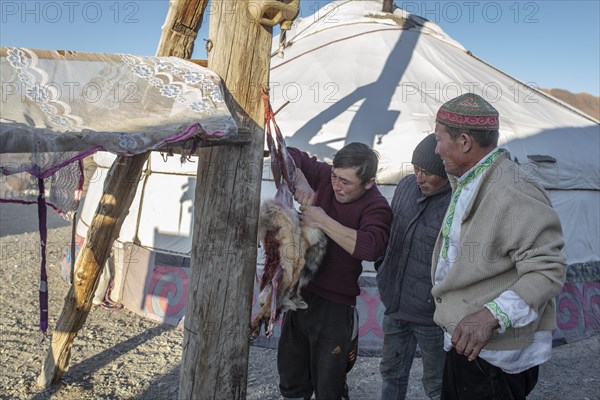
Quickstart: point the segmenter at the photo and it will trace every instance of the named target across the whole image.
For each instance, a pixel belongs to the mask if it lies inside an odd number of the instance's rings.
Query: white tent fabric
[[[197,162],[180,163],[179,158],[170,157],[165,162],[159,153],[152,152],[140,180],[136,194],[120,232],[118,241],[124,243],[138,243],[145,248],[171,254],[190,256],[192,241],[193,203],[196,181]],[[96,206],[102,195],[106,175],[116,156],[105,152],[99,152],[93,157],[98,166],[87,192],[76,234],[85,237],[96,210]]]
[[[174,57],[150,57],[116,54],[76,53],[2,47],[0,51],[0,77],[2,81],[2,108],[0,116],[0,148],[2,153],[1,168],[4,175],[28,173],[38,178],[49,178],[46,187],[48,201],[59,210],[66,212],[76,210],[77,200],[75,195],[81,171],[76,161],[100,149],[125,156],[165,147],[170,144],[223,138],[237,133],[237,127],[224,102],[220,78],[208,69]],[[7,200],[33,201],[36,191],[24,176],[11,180],[12,185],[0,185],[0,198]]]
[[[283,58],[272,57],[271,79],[274,109],[287,100],[291,102],[277,116],[283,132],[289,136],[288,145],[301,147],[323,159],[330,158],[333,153],[350,141],[360,141],[374,146],[381,154],[381,170],[378,176],[380,183],[395,184],[402,174],[409,172],[413,148],[424,136],[434,130],[436,112],[445,101],[469,91],[480,94],[496,107],[500,114],[501,144],[509,148],[521,163],[531,162],[527,155],[550,155],[557,160],[553,165],[533,165],[532,169],[544,187],[556,189],[600,189],[600,130],[597,122],[555,99],[524,84],[476,58],[444,33],[439,26],[397,8],[392,16],[381,11],[381,1],[344,1],[333,2],[319,14],[296,22],[293,29],[287,33],[288,43]],[[277,41],[274,41],[273,54],[277,49]]]
[[[600,261],[599,207],[600,201],[600,127],[594,119],[515,79],[473,56],[435,24],[399,9],[392,15],[381,12],[381,1],[344,0],[332,3],[315,15],[296,22],[287,34],[288,42],[283,59],[277,56],[278,40],[274,40],[270,82],[274,108],[291,101],[276,117],[289,146],[296,146],[329,161],[335,152],[349,142],[357,141],[372,145],[381,155],[378,183],[394,185],[402,176],[412,172],[411,160],[413,149],[435,126],[435,113],[445,101],[469,91],[480,94],[496,107],[500,114],[500,145],[507,148],[529,177],[533,177],[549,191],[567,234],[566,253],[569,263]],[[383,190],[391,198],[392,190]]]
[[[199,159],[193,156],[190,162],[182,164],[179,158],[169,157],[165,160],[160,153],[152,152],[146,165],[128,215],[122,225],[118,240],[122,243],[136,243],[145,248],[172,255],[190,256],[192,243],[193,215],[193,205]],[[94,160],[98,166],[89,186],[79,219],[77,230],[79,236],[86,237],[98,203],[102,195],[106,175],[116,156],[105,152],[99,152],[94,155]],[[276,193],[273,181],[263,180],[261,191],[263,198],[273,197]],[[221,173],[227,170],[224,168],[215,173]]]

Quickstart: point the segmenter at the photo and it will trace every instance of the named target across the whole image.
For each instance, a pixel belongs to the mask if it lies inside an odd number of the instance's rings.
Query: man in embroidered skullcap
[[[560,221],[552,206],[548,195],[538,183],[530,179],[510,157],[507,151],[498,147],[499,129],[499,112],[479,95],[467,93],[442,104],[436,116],[436,153],[440,155],[451,181],[453,193],[433,255],[432,276],[434,285],[431,291],[436,303],[434,320],[445,333],[446,356],[441,399],[525,399],[537,382],[539,365],[551,359],[552,331],[556,326],[555,299],[565,281],[566,263],[562,250],[564,243]]]

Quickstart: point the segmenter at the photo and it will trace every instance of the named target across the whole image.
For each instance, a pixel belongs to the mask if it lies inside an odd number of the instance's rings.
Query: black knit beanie
[[[441,158],[435,153],[435,149],[437,142],[434,134],[430,134],[421,141],[416,147],[413,152],[412,160],[412,164],[418,167],[441,177],[448,178]]]

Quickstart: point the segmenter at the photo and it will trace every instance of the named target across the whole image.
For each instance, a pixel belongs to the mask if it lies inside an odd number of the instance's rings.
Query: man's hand
[[[301,226],[316,228],[320,229],[332,240],[344,250],[350,254],[353,254],[356,244],[358,234],[356,230],[347,227],[341,224],[326,214],[326,213],[321,207],[302,205],[299,209],[301,213],[300,218]]]
[[[451,340],[453,346],[458,354],[467,356],[469,361],[475,360],[478,356],[480,352],[490,339],[494,330],[499,326],[498,322],[489,310],[483,309],[467,316],[462,319],[454,330]]]
[[[321,223],[330,218],[321,207],[301,205],[299,209],[301,213],[300,218],[302,227],[304,226],[323,229]]]
[[[295,200],[302,205],[306,205],[310,206],[313,204],[315,193],[313,189],[309,185],[307,180],[302,172],[298,167],[296,169],[295,191],[293,195]]]

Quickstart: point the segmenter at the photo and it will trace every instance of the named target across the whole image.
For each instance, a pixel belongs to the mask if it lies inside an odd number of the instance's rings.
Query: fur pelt
[[[327,236],[318,228],[301,227],[298,212],[292,208],[285,206],[276,200],[267,200],[261,205],[258,230],[258,234],[265,253],[265,265],[263,274],[260,281],[260,291],[258,299],[260,307],[259,311],[250,326],[251,331],[250,338],[254,340],[260,333],[261,324],[266,324],[265,334],[271,337],[273,324],[282,313],[289,310],[306,309],[307,305],[303,300],[300,294],[300,289],[306,285],[313,277],[327,249]]]

